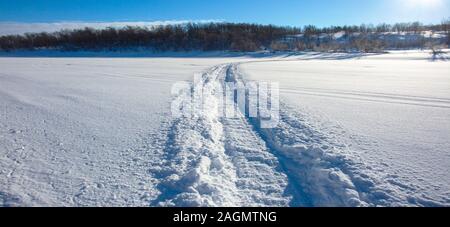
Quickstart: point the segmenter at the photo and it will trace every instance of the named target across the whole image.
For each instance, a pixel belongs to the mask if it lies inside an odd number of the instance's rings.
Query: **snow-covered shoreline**
[[[268,51],[246,52],[220,51],[165,51],[161,52],[144,49],[130,50],[102,51],[86,51],[82,50],[76,51],[51,50],[43,49],[41,50],[30,50],[0,51],[0,58],[45,58],[239,58],[280,58],[308,60],[308,59],[317,60],[342,60],[372,56],[393,57],[389,55],[392,55],[404,60],[409,54],[409,60],[426,60],[432,58],[432,51],[428,49],[409,49],[387,50],[381,53],[342,52],[327,52],[305,51]],[[443,49],[442,51],[447,60],[450,49]]]

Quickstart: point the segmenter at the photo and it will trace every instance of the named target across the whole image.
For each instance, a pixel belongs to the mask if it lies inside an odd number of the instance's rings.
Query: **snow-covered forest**
[[[378,52],[388,49],[429,48],[442,48],[448,46],[450,42],[450,21],[445,21],[441,24],[433,25],[423,25],[419,22],[407,23],[371,25],[349,26],[336,26],[320,28],[312,25],[301,28],[266,25],[219,23],[165,25],[150,27],[133,27],[97,29],[90,28],[70,30],[64,30],[52,33],[31,33],[23,35],[10,35],[0,37],[0,50],[6,51],[19,50],[51,49],[62,50],[108,50],[141,49],[152,51],[255,51],[263,50],[282,51],[300,51],[311,50],[324,52],[331,51],[341,51]]]

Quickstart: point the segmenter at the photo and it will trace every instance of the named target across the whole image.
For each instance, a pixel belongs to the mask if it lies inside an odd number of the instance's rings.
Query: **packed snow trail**
[[[153,168],[151,172],[162,179],[159,186],[162,193],[152,205],[167,206],[287,206],[290,200],[289,195],[285,195],[285,189],[288,183],[286,176],[278,171],[278,163],[275,157],[268,152],[264,142],[251,131],[249,126],[242,117],[224,120],[219,117],[219,100],[216,95],[216,89],[221,82],[220,77],[225,73],[226,65],[222,65],[213,68],[204,74],[201,79],[193,84],[203,87],[203,108],[193,110],[186,110],[193,115],[182,114],[173,120],[164,151],[161,165]],[[181,108],[192,108],[191,101],[191,93],[192,87],[188,87],[181,91],[175,99]]]
[[[263,129],[259,127],[260,118],[250,118],[246,112],[237,111],[234,117],[225,117],[217,110],[222,101],[236,105],[234,97],[228,97],[220,101],[222,90],[217,91],[218,87],[225,87],[225,82],[245,83],[237,69],[238,64],[228,64],[215,67],[203,74],[200,80],[195,82],[203,87],[203,108],[192,110],[191,100],[193,88],[196,84],[191,84],[178,94],[174,101],[182,108],[188,108],[188,116],[182,115],[174,119],[170,128],[160,165],[153,167],[151,171],[160,180],[159,187],[161,194],[151,205],[168,206],[359,206],[374,205],[365,201],[364,189],[355,184],[353,180],[372,183],[369,179],[365,180],[349,171],[350,160],[341,155],[339,150],[346,149],[345,144],[334,143],[283,104],[278,126],[272,129]]]

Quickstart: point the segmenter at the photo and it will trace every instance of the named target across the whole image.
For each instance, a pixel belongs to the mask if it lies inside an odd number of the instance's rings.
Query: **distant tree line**
[[[302,29],[300,34],[293,36],[288,36],[283,39],[275,41],[271,44],[271,49],[278,51],[296,50],[301,51],[310,50],[324,52],[347,52],[351,51],[366,52],[381,52],[387,49],[408,49],[412,48],[431,49],[441,49],[450,46],[450,18],[437,25],[424,25],[418,22],[408,23],[399,23],[392,25],[387,24],[371,25],[349,26],[334,26],[321,28],[311,25],[306,26]]]
[[[320,28],[313,25],[308,25],[303,28],[303,33],[316,34],[343,32],[350,33],[398,33],[406,32],[419,33],[425,31],[445,31],[450,22],[450,19],[446,19],[441,24],[431,25],[425,25],[419,22],[403,23],[389,24],[383,23],[376,25],[371,24],[367,24],[348,26],[333,26]]]
[[[32,49],[40,49],[44,48],[49,49],[76,50],[111,50],[137,48],[146,48],[158,51],[182,51],[201,50],[205,51],[222,50],[245,51],[255,51],[270,45],[272,41],[277,40],[289,35],[298,34],[300,30],[288,27],[280,27],[268,25],[242,24],[216,23],[198,24],[176,25],[159,26],[155,28],[151,29],[140,27],[127,27],[120,29],[110,28],[98,30],[91,28],[87,28],[75,30],[65,30],[53,33],[36,33],[21,35],[12,35],[0,37],[0,49],[5,50]]]
[[[301,28],[266,25],[221,23],[173,25],[158,26],[150,29],[143,27],[126,27],[118,29],[114,28],[98,29],[88,28],[73,30],[64,30],[52,33],[30,33],[22,35],[10,35],[0,37],[0,50],[6,51],[19,50],[53,49],[60,50],[99,50],[147,49],[154,51],[215,51],[219,50],[240,51],[255,51],[262,50],[285,51],[300,50],[329,51],[353,51],[370,52],[379,51],[389,48],[422,48],[440,45],[450,45],[450,20],[445,20],[440,25],[424,25],[418,22],[408,23],[370,25],[350,26],[334,26],[321,28],[311,25]],[[438,39],[429,39],[421,34],[425,32],[438,32],[446,37]],[[396,34],[403,37],[400,39],[394,39]],[[335,36],[340,33],[339,37]]]

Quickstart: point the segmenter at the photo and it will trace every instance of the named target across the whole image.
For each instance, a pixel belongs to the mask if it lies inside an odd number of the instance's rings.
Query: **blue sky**
[[[255,23],[300,26],[308,24],[312,24],[320,26],[388,22],[421,21],[425,23],[439,23],[442,19],[450,17],[450,0],[126,0],[10,0],[0,0],[0,22],[58,22],[62,21],[103,22],[126,21],[187,20],[222,20],[230,22],[250,22]]]

